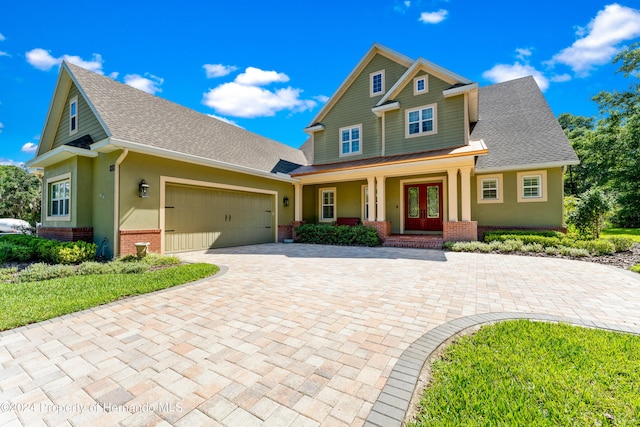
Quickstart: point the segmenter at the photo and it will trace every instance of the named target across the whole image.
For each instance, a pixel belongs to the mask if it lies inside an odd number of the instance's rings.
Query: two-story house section
[[[445,240],[476,240],[479,227],[508,227],[561,228],[563,224],[563,167],[579,161],[533,79],[529,77],[482,88],[476,83],[422,58],[414,60],[378,44],[374,44],[306,129],[311,138],[302,149],[313,154],[312,164],[298,168],[289,174],[300,181],[295,184],[295,221],[332,223],[342,217],[359,218],[364,224],[376,227],[383,238],[391,234],[442,234]]]

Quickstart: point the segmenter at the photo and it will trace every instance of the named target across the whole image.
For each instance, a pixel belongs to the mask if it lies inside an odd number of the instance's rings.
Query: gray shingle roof
[[[94,73],[72,64],[65,63],[94,107],[111,134],[112,138],[168,150],[268,172],[274,170],[281,160],[300,165],[308,163],[301,151],[158,97]]]
[[[539,165],[560,164],[574,164],[578,162],[578,158],[569,143],[563,131],[532,76],[522,78],[481,88],[479,94],[479,119],[470,135],[473,140],[483,139],[488,148],[488,154],[478,158],[476,168],[480,170],[503,169],[515,168],[524,166],[533,168]]]

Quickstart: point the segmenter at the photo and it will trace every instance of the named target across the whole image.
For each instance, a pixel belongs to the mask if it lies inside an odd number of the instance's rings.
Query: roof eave
[[[97,152],[88,150],[81,148],[64,145],[47,152],[44,154],[29,161],[24,165],[29,168],[43,168],[63,161],[76,156],[93,158],[98,156]]]
[[[475,170],[477,174],[491,173],[502,172],[509,172],[523,170],[544,169],[557,168],[566,166],[571,165],[576,165],[580,164],[580,160],[568,160],[564,161],[547,162],[537,163],[515,165],[500,166],[481,168],[483,167],[476,167]]]

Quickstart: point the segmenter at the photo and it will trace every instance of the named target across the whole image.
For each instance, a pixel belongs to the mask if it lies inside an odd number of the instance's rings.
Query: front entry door
[[[442,216],[443,212],[442,193],[442,182],[437,183],[417,184],[405,185],[405,230],[422,231],[443,231],[443,223]]]

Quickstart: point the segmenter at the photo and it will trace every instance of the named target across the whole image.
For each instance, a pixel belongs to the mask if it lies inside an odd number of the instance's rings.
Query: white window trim
[[[44,210],[45,208],[45,216],[47,221],[71,221],[72,203],[72,193],[71,172],[47,178],[45,182],[44,189],[45,193],[43,199],[45,202]],[[51,202],[49,193],[51,185],[67,180],[69,181],[69,214],[62,216],[54,216],[50,214]]]
[[[503,194],[503,174],[494,174],[490,175],[479,175],[476,177],[477,181],[477,204],[504,203]],[[497,180],[497,199],[483,199],[483,180],[487,180],[489,179],[493,179]]]
[[[332,222],[336,221],[337,205],[337,194],[336,187],[332,187],[328,188],[319,188],[319,222]],[[325,192],[333,192],[334,197],[333,202],[333,218],[323,218],[323,196]]]
[[[383,95],[385,92],[385,69],[381,70],[370,73],[369,81],[370,85],[370,97],[374,97]],[[381,90],[378,92],[373,93],[373,78],[377,75],[381,75]]]
[[[518,188],[517,199],[519,203],[534,202],[547,202],[548,199],[547,194],[547,170],[538,170],[536,171],[517,172],[517,178]],[[523,182],[525,177],[531,177],[533,176],[539,176],[541,180],[540,187],[541,191],[541,195],[538,197],[524,197],[524,187]]]
[[[356,124],[358,125],[346,126],[339,129],[339,157],[345,157],[355,155],[362,154],[363,146],[363,139],[362,124]],[[359,150],[354,152],[350,151],[349,153],[342,153],[342,133],[345,129],[350,131],[355,128],[358,128],[360,137],[359,144]],[[351,148],[351,139],[350,141],[350,150]]]
[[[405,131],[405,139],[437,134],[437,103],[431,104],[405,110],[405,125],[404,123]],[[420,110],[426,109],[431,107],[433,110],[433,130],[428,132],[422,132],[422,128],[420,125],[420,132],[415,134],[409,134],[409,113]]]
[[[78,97],[76,96],[69,101],[69,135],[73,135],[77,133],[78,132],[79,124],[79,110]],[[76,110],[75,116],[71,116],[71,107],[75,102]],[[71,129],[72,117],[75,117],[75,129]]]
[[[413,79],[413,94],[416,95],[427,93],[428,93],[428,75],[420,75],[422,76],[418,76]],[[423,90],[418,90],[418,81],[420,80],[424,80],[425,85]]]

